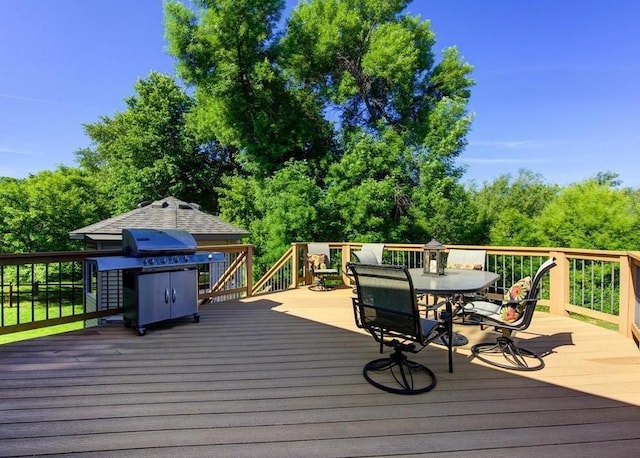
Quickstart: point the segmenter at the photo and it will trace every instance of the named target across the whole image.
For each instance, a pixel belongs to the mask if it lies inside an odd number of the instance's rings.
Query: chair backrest
[[[353,255],[359,263],[364,264],[371,264],[375,265],[377,264],[381,264],[376,256],[372,251],[366,250],[360,250],[352,252]]]
[[[448,251],[446,267],[454,269],[485,270],[486,254],[486,250],[473,250],[451,249]]]
[[[330,248],[328,243],[317,243],[313,242],[307,244],[307,256],[318,255],[324,255],[326,258],[325,263],[327,268],[329,268],[331,264],[330,257]]]
[[[525,298],[525,307],[522,316],[517,321],[517,325],[518,329],[525,329],[531,322],[539,296],[541,288],[541,283],[542,279],[547,272],[556,265],[555,258],[551,257],[539,267],[531,282],[531,287]]]
[[[377,264],[383,264],[383,257],[384,243],[363,243],[361,250],[364,251],[368,251],[374,254],[377,260]]]
[[[422,341],[420,318],[416,296],[410,274],[405,266],[357,264],[350,263],[349,267],[355,279],[357,294],[357,303],[362,327],[372,333],[375,337],[380,334],[405,338],[409,336]]]

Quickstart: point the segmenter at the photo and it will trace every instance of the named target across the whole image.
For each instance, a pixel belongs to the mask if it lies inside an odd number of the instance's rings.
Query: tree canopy
[[[76,152],[81,166],[100,176],[101,188],[108,198],[115,213],[128,211],[140,202],[172,195],[187,201],[196,202],[209,211],[218,211],[217,193],[213,190],[222,175],[233,168],[230,150],[212,140],[200,141],[187,124],[186,117],[193,105],[193,101],[172,77],[152,71],[147,78],[138,80],[134,87],[136,94],[125,99],[127,109],[110,117],[105,116],[98,122],[85,125],[85,131],[93,142],[93,147]]]
[[[304,214],[306,223],[319,230],[296,231],[326,239],[348,237],[357,240],[423,240],[437,233],[451,240],[460,239],[458,231],[446,230],[447,214],[457,207],[451,201],[467,206],[463,187],[458,182],[463,170],[454,164],[464,147],[471,118],[466,108],[472,84],[471,69],[454,47],[444,51],[439,62],[432,49],[436,40],[429,23],[403,13],[408,1],[368,0],[314,0],[297,5],[281,30],[276,29],[283,6],[283,1],[240,0],[236,1],[197,1],[195,10],[175,1],[165,5],[167,39],[181,77],[194,87],[195,103],[187,118],[203,138],[236,150],[240,168],[221,191],[228,201],[221,204],[223,214],[244,227],[263,227],[282,221],[282,208],[256,206],[268,188],[277,202],[288,202],[287,212]],[[274,188],[272,179],[282,179],[296,176],[305,189],[293,184]],[[295,231],[278,232],[278,249],[291,242]]]
[[[70,240],[68,232],[74,229],[85,226],[108,216],[105,202],[97,191],[95,178],[76,168],[62,166],[54,171],[44,171],[23,180],[0,178],[0,252],[29,253],[36,252],[59,251],[78,249],[77,242]]]
[[[348,240],[358,242],[422,242],[435,238],[446,244],[534,245],[636,250],[640,241],[635,232],[640,216],[640,191],[622,188],[616,173],[601,172],[586,181],[563,187],[547,184],[541,176],[522,169],[517,176],[503,175],[481,185],[462,185],[464,169],[458,164],[473,120],[467,106],[474,83],[471,67],[455,47],[434,52],[437,41],[429,21],[405,13],[410,0],[308,0],[300,3],[283,22],[284,0],[194,0],[165,2],[165,29],[169,51],[176,59],[177,77],[153,72],[133,83],[133,94],[125,98],[125,109],[83,125],[92,145],[76,152],[79,168],[64,167],[22,179],[0,178],[0,251],[42,251],[72,248],[67,232],[135,207],[140,202],[170,195],[202,205],[203,209],[250,230],[249,242],[256,244],[256,274],[274,262],[293,240]]]
[[[544,246],[572,247],[617,250],[637,249],[640,245],[640,235],[637,230],[640,223],[638,194],[618,190],[611,186],[611,181],[599,181],[594,178],[568,186],[561,191],[555,199],[548,203],[535,221],[538,234],[537,244]]]

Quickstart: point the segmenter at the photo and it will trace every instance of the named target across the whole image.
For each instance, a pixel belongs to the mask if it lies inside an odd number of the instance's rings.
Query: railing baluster
[[[73,320],[90,319],[83,316],[89,314],[85,297],[84,285],[91,286],[84,277],[90,270],[85,273],[83,261],[86,257],[96,256],[96,252],[75,252],[72,259],[66,253],[29,255],[0,255],[0,324],[2,333],[14,332],[13,328],[21,330],[36,327],[45,327],[47,320],[69,322]],[[633,265],[632,272],[638,270],[640,259],[635,254],[613,253],[597,250],[572,250],[564,252],[557,250],[566,259],[569,301],[566,310],[615,323],[621,307],[621,280],[617,272],[621,261],[625,259]],[[487,250],[487,266],[501,275],[500,286],[506,286],[527,275],[533,275],[541,263],[548,257],[550,253],[538,248],[504,248],[492,250],[489,246]],[[305,243],[293,244],[292,254],[277,267],[256,293],[285,290],[300,285],[293,284],[293,256],[297,256],[295,278],[304,278],[306,267],[302,259]],[[424,263],[422,245],[400,245],[386,244],[384,261],[419,268]],[[238,290],[248,284],[246,276],[251,258],[238,263],[238,267],[224,279],[224,284],[214,296],[215,300],[238,298],[242,295]],[[122,280],[119,274],[102,279],[113,287],[110,294],[99,299],[99,311],[118,313],[122,299]],[[226,267],[243,252],[245,256],[252,250],[246,246],[220,249],[226,255],[219,268]],[[334,243],[332,249],[334,263],[339,263],[343,243]],[[83,308],[76,311],[77,299],[76,281],[80,281]],[[543,287],[545,299],[554,287],[546,278]],[[13,293],[9,299],[7,286],[11,281]],[[635,305],[623,304],[626,309],[637,310]],[[629,317],[634,323],[638,320],[636,312]],[[13,304],[13,309],[6,308],[8,299]],[[212,269],[207,265],[205,269],[212,277]],[[41,281],[39,293],[35,281]],[[637,287],[633,280],[623,280]],[[638,293],[629,295],[635,299]],[[114,255],[111,251],[104,255]],[[54,290],[57,286],[58,295]]]
[[[611,298],[611,307],[610,312],[611,314],[615,314],[615,305],[614,298],[615,296],[612,291]],[[614,266],[612,266],[611,273],[611,283],[612,287],[616,284],[615,279],[615,270]]]

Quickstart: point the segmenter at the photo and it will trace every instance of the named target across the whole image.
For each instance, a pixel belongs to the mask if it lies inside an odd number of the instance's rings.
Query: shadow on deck
[[[118,324],[0,346],[0,456],[79,453],[85,456],[171,456],[262,457],[415,456],[436,453],[440,456],[472,457],[589,456],[634,456],[640,449],[640,354],[632,342],[616,333],[567,318],[536,314],[530,332],[519,335],[531,349],[546,354],[544,370],[525,374],[498,370],[468,358],[470,345],[495,336],[470,325],[456,327],[471,340],[469,346],[456,348],[453,374],[448,374],[446,349],[432,344],[412,358],[428,365],[439,377],[436,389],[420,396],[399,396],[380,391],[367,384],[360,373],[365,363],[379,356],[377,343],[354,327],[349,289],[318,293],[301,289],[243,300],[202,306],[200,324],[187,320],[150,326],[144,338]]]

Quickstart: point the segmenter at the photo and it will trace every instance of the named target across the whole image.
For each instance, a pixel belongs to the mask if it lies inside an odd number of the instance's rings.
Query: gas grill
[[[195,322],[199,322],[198,307],[198,288],[197,265],[210,262],[211,255],[204,253],[196,253],[197,245],[192,235],[186,231],[174,229],[145,229],[123,229],[122,234],[123,255],[91,258],[87,260],[93,264],[98,272],[117,270],[122,271],[123,300],[123,319],[127,327],[135,326],[140,336],[146,333],[146,325],[157,322],[192,315]]]

